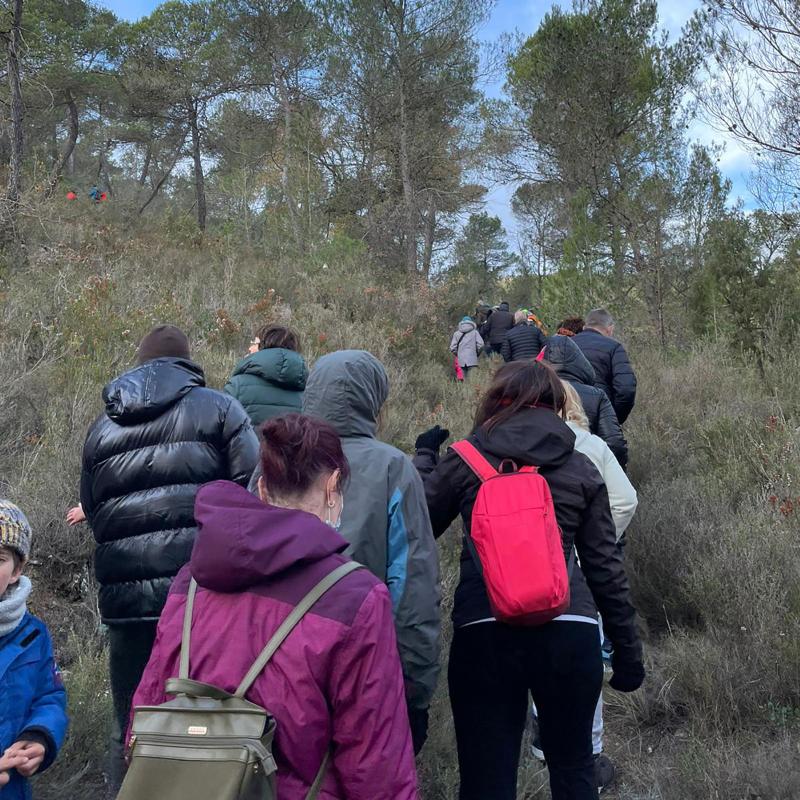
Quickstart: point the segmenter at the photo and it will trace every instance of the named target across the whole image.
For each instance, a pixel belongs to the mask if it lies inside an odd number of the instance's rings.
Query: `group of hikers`
[[[624,349],[613,337],[613,319],[601,309],[564,322],[553,338],[503,303],[486,320],[463,319],[451,348],[465,371],[474,366],[484,345],[505,358],[482,397],[470,436],[442,451],[450,432],[436,426],[418,435],[413,458],[378,439],[379,416],[390,391],[387,372],[379,360],[367,351],[347,350],[323,355],[309,372],[293,330],[274,324],[261,329],[221,393],[208,387],[185,334],[171,325],[156,326],[139,344],[136,364],[104,387],[105,410],[88,430],[83,453],[79,505],[69,511],[68,523],[89,522],[96,541],[95,564],[101,619],[107,627],[114,729],[107,779],[111,796],[232,800],[240,798],[410,800],[419,797],[415,763],[428,735],[428,713],[440,670],[440,579],[436,542],[460,516],[463,524],[460,576],[453,600],[453,637],[448,660],[448,686],[457,746],[461,800],[515,800],[522,738],[534,704],[534,750],[547,764],[553,800],[595,799],[613,778],[613,765],[602,753],[603,636],[609,642],[613,689],[634,692],[644,681],[643,656],[619,542],[636,508],[636,494],[624,471],[627,450],[621,426],[635,402],[635,378]],[[28,800],[28,778],[53,762],[67,730],[65,694],[45,626],[25,609],[31,583],[23,573],[33,534],[21,508],[0,500],[0,784],[4,800]],[[474,364],[461,347],[468,336],[475,345]]]

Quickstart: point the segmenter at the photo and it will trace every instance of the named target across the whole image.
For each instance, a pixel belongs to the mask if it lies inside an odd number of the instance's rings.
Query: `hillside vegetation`
[[[221,238],[198,246],[157,228],[132,234],[99,216],[92,220],[57,218],[44,222],[27,268],[10,277],[0,303],[0,476],[0,494],[11,496],[28,512],[35,530],[35,608],[52,626],[70,694],[72,733],[60,763],[39,782],[40,797],[81,798],[99,780],[109,710],[104,649],[91,567],[92,539],[86,527],[66,528],[64,510],[76,500],[82,442],[88,425],[101,408],[100,391],[106,381],[132,364],[137,339],[154,323],[168,320],[186,328],[211,384],[220,388],[256,325],[265,320],[284,320],[300,331],[308,359],[341,347],[365,347],[387,365],[392,389],[381,436],[409,452],[418,431],[438,422],[460,436],[468,431],[478,393],[491,377],[492,365],[484,362],[476,382],[463,387],[452,382],[447,346],[454,319],[448,289],[409,284],[374,266],[359,244],[337,237],[297,260],[268,259]],[[624,330],[640,379],[640,397],[627,429],[632,449],[631,476],[640,493],[641,506],[629,535],[627,562],[646,639],[649,677],[644,690],[629,698],[607,691],[609,749],[620,765],[619,798],[665,800],[692,798],[796,798],[800,792],[800,550],[797,545],[800,522],[800,357],[779,347],[760,373],[752,359],[734,358],[722,343],[704,342],[664,353],[644,330]],[[456,775],[453,736],[443,678],[437,699],[432,737],[419,762],[425,800],[455,798]],[[441,542],[446,603],[456,583],[457,536],[449,535]],[[524,770],[520,798],[546,798],[545,774],[531,761]]]

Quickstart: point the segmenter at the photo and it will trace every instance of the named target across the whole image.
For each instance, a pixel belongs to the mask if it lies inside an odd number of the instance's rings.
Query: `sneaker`
[[[598,789],[598,793],[601,794],[614,782],[616,771],[613,762],[606,756],[602,753],[594,756],[595,777]]]
[[[536,716],[532,715],[532,734],[531,753],[534,758],[542,762],[545,762],[545,757],[541,745],[538,722]]]

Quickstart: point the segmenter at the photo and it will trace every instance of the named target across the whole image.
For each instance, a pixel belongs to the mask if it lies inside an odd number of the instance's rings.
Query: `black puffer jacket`
[[[596,468],[584,455],[574,451],[575,435],[551,410],[530,407],[519,412],[487,433],[482,427],[468,438],[496,468],[504,457],[513,459],[518,466],[537,465],[549,485],[563,539],[565,558],[576,546],[581,566],[573,563],[570,582],[571,604],[568,614],[592,618],[596,616],[595,602],[602,615],[605,631],[624,661],[641,661],[641,645],[635,624],[628,583],[612,520],[606,488]],[[466,528],[470,530],[473,506],[481,483],[471,470],[451,449],[439,462],[436,454],[429,450],[419,450],[414,461],[424,478],[427,501],[434,533],[437,537],[444,533],[460,513]],[[462,547],[460,580],[455,594],[453,620],[457,628],[492,616],[483,580],[468,549]]]
[[[574,337],[574,341],[582,351],[594,369],[596,386],[604,390],[615,411],[620,425],[624,423],[634,407],[637,386],[636,377],[624,346],[616,340],[590,328],[586,328]]]
[[[545,337],[537,326],[531,325],[526,322],[520,322],[508,331],[501,349],[501,355],[506,362],[535,358],[545,344]]]
[[[480,334],[487,340],[493,349],[499,351],[505,339],[506,333],[514,326],[514,315],[509,311],[508,303],[502,303],[498,309],[492,313]]]
[[[161,358],[132,369],[110,383],[102,393],[107,409],[90,428],[84,448],[80,499],[96,539],[95,568],[100,587],[99,602],[102,621],[116,623],[159,619],[173,577],[189,559],[195,537],[194,500],[201,484],[219,479],[229,479],[246,486],[258,459],[258,442],[246,412],[235,399],[206,387],[202,368],[187,359]]]
[[[623,468],[627,465],[628,455],[627,443],[614,410],[604,391],[593,384],[594,373],[591,365],[569,336],[555,335],[548,340],[545,352],[545,359],[551,364],[562,379],[570,383],[577,392],[589,421],[590,430],[606,442]]]

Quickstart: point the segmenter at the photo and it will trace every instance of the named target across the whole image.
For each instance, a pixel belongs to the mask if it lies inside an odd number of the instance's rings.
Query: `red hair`
[[[324,472],[340,471],[339,487],[343,485],[349,477],[350,471],[338,434],[326,421],[294,413],[269,420],[262,425],[259,432],[261,437],[261,469],[268,493],[280,497],[303,495]]]

